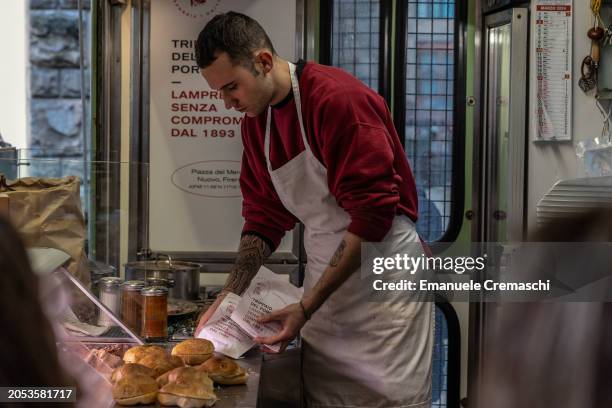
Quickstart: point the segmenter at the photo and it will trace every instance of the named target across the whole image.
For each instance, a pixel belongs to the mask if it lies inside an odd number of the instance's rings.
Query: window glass
[[[372,0],[338,0],[333,3],[332,53],[331,57],[332,65],[339,67],[353,74],[371,88],[378,91],[379,57],[379,26],[380,2]]]
[[[428,242],[439,240],[447,230],[450,221],[453,137],[454,43],[454,0],[408,0],[408,17],[406,35],[406,75],[405,150],[416,180],[419,200],[419,219],[416,225],[420,235]]]

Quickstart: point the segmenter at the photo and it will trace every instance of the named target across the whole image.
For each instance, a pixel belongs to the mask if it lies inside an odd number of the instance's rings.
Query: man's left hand
[[[274,311],[258,319],[258,323],[264,324],[275,321],[279,322],[281,326],[281,329],[279,333],[273,336],[265,337],[256,337],[254,341],[263,345],[271,345],[281,342],[281,347],[280,352],[284,351],[288,343],[297,336],[297,335],[306,322],[303,310],[299,303],[291,304],[280,310]]]

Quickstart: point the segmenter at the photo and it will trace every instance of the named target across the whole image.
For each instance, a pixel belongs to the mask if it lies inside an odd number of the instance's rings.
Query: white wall
[[[529,134],[528,161],[528,224],[530,229],[536,225],[536,206],[538,202],[558,180],[573,178],[584,177],[584,173],[575,154],[574,143],[600,135],[602,126],[602,117],[595,104],[595,99],[593,95],[585,95],[578,86],[582,59],[590,52],[590,42],[586,34],[592,23],[590,10],[587,1],[574,1],[573,40],[573,114],[572,118],[573,138],[572,142],[558,143],[532,143],[533,135]],[[601,67],[611,73],[612,67]],[[612,52],[611,46],[604,52]]]
[[[26,20],[27,0],[22,0],[0,1],[0,51],[3,61],[0,65],[0,132],[5,141],[19,148],[27,147],[28,134],[27,117],[27,25]]]

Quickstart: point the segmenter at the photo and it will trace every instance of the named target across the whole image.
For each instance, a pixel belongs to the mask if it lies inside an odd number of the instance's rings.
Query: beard
[[[256,92],[256,96],[249,105],[247,110],[245,113],[250,117],[256,117],[265,112],[271,103],[273,93],[273,89],[269,85],[271,84],[265,84]]]

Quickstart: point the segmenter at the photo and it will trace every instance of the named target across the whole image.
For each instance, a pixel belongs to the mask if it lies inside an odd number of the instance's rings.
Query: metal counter
[[[218,400],[214,406],[217,408],[230,408],[234,407],[241,408],[253,408],[257,407],[258,396],[262,363],[262,357],[259,350],[254,349],[245,354],[244,358],[237,360],[238,364],[248,371],[249,377],[246,385],[221,386],[215,385],[215,390]]]

